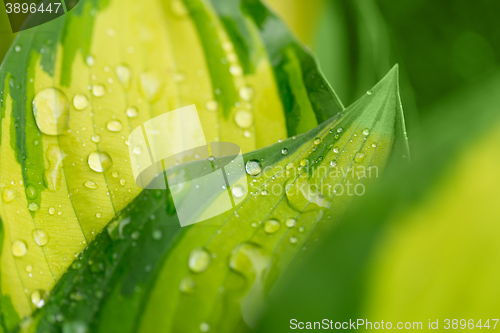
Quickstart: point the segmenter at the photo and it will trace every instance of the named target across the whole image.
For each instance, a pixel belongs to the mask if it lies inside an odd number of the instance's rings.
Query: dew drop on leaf
[[[208,332],[210,329],[210,327],[208,323],[204,322],[200,324],[200,331],[203,332]]]
[[[126,65],[120,65],[115,68],[115,72],[117,77],[119,81],[126,90],[130,87],[131,73],[130,68]]]
[[[281,151],[282,155],[287,155],[288,153],[288,149],[287,148],[283,148]]]
[[[4,203],[8,203],[12,202],[15,198],[16,197],[16,193],[13,189],[9,188],[4,188],[3,192],[2,193],[2,199]]]
[[[276,232],[280,229],[281,225],[280,222],[274,219],[272,219],[267,221],[266,220],[264,227],[265,232],[269,234],[272,234]]]
[[[73,99],[73,105],[75,109],[79,111],[83,110],[88,107],[89,103],[88,97],[83,94],[76,94]]]
[[[250,128],[253,124],[254,119],[253,115],[250,111],[244,110],[241,110],[237,111],[234,117],[234,120],[237,126],[243,129]]]
[[[245,168],[248,174],[252,176],[255,176],[260,174],[262,170],[262,168],[260,162],[255,160],[251,160],[247,162]]]
[[[195,273],[200,273],[205,271],[209,266],[211,261],[209,253],[207,251],[200,247],[198,247],[191,251],[188,262],[188,265],[191,271]]]
[[[28,198],[32,200],[37,198],[38,194],[38,192],[35,186],[31,184],[28,184],[26,188],[26,194]]]
[[[362,153],[357,153],[354,159],[354,162],[358,163],[362,163],[366,156],[366,154]]]
[[[112,132],[118,132],[122,130],[123,126],[121,122],[117,120],[112,120],[107,123],[107,129]]]
[[[59,90],[54,88],[47,88],[37,93],[34,98],[33,103],[33,111],[36,123],[41,132],[48,135],[58,135],[68,131],[69,111],[69,102],[65,94]]]
[[[194,281],[190,276],[185,276],[181,281],[179,285],[179,289],[182,293],[187,294],[191,294],[193,291],[194,293],[195,287],[196,285]]]
[[[245,195],[245,191],[243,187],[240,185],[234,185],[236,186],[232,186],[231,189],[232,194],[236,197],[239,198]]]
[[[23,257],[27,252],[27,246],[25,242],[21,240],[16,240],[14,241],[13,241],[11,249],[14,257]]]
[[[151,72],[145,72],[140,75],[139,82],[140,91],[142,95],[147,101],[152,102],[156,101],[161,95],[162,91],[162,78],[155,73]]]
[[[138,109],[135,107],[129,107],[128,109],[127,107],[126,113],[129,118],[136,118],[138,115]]]
[[[247,86],[248,87],[243,87],[239,90],[239,94],[242,99],[247,102],[251,100],[253,96],[253,90],[252,88]]]
[[[94,151],[89,155],[88,160],[89,167],[93,170],[97,172],[103,172],[109,169],[112,165],[112,160],[110,156],[107,152],[100,151]]]
[[[49,235],[45,230],[41,229],[35,229],[32,231],[32,235],[33,239],[37,245],[42,246],[46,245],[49,241],[50,240]]]
[[[91,137],[93,138],[91,138],[94,143],[98,143],[102,140],[101,139],[100,135],[96,134]]]
[[[291,228],[295,226],[296,224],[296,220],[292,218],[288,219],[287,219],[285,223],[285,225],[289,228]]]
[[[368,136],[370,134],[370,130],[367,128],[363,130],[363,134],[366,136]]]
[[[91,55],[87,55],[85,58],[86,64],[90,67],[95,65],[95,58]]]
[[[39,308],[43,307],[45,303],[43,299],[45,292],[44,290],[35,290],[31,293],[30,298],[32,303],[38,308]]]
[[[133,149],[134,154],[139,155],[142,153],[142,147],[140,146],[135,146]]]
[[[208,100],[205,104],[205,106],[206,110],[211,112],[215,112],[217,111],[219,106],[217,101],[212,100]]]
[[[100,84],[96,84],[92,86],[92,92],[95,97],[103,97],[105,95],[106,91],[104,86]]]
[[[98,184],[93,181],[89,180],[87,180],[86,182],[85,180],[84,186],[90,189],[94,190],[98,188]]]
[[[160,240],[162,238],[163,234],[161,230],[156,229],[154,230],[153,230],[152,234],[152,238],[155,240]]]
[[[243,69],[238,65],[234,65],[230,66],[229,70],[232,75],[238,77],[243,75]]]

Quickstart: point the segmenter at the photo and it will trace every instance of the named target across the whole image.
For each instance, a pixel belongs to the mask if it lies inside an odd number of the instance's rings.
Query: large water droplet
[[[73,105],[75,109],[79,111],[83,110],[88,107],[89,103],[89,101],[87,97],[85,95],[81,94],[76,94],[73,99]]]
[[[121,65],[116,67],[115,72],[118,79],[124,88],[128,89],[130,86],[131,76],[131,72],[128,66],[124,65]]]
[[[41,229],[35,229],[32,231],[32,235],[34,240],[37,245],[42,246],[46,245],[49,241],[49,239],[50,239],[48,234],[45,230]]]
[[[155,73],[151,72],[145,72],[140,75],[139,82],[140,89],[141,93],[146,100],[150,102],[154,102],[161,96],[162,90],[162,86],[163,82],[161,77]]]
[[[189,267],[191,271],[195,273],[199,273],[204,272],[209,266],[211,261],[210,256],[210,255],[207,251],[200,247],[191,251],[188,262]]]
[[[261,173],[262,169],[260,162],[255,160],[251,160],[247,162],[245,167],[248,174],[252,176],[255,176]]]
[[[272,219],[265,222],[264,228],[265,232],[269,234],[272,234],[276,232],[280,229],[281,225],[280,222],[274,219]]]
[[[249,128],[253,125],[253,121],[254,121],[253,115],[250,111],[244,110],[240,110],[238,111],[237,111],[234,117],[235,123],[236,123],[238,127],[245,129],[245,128]]]
[[[106,152],[101,151],[101,152],[97,151],[93,151],[89,156],[88,159],[88,163],[91,169],[97,172],[103,172],[107,170],[111,167],[113,163],[111,158],[110,155]]]
[[[64,133],[68,130],[69,112],[69,102],[64,93],[57,89],[53,88],[47,88],[37,93],[33,101],[33,111],[36,123],[41,132],[48,135],[58,135]]]
[[[23,257],[27,252],[27,246],[25,242],[21,240],[14,240],[12,244],[12,253],[14,257]]]

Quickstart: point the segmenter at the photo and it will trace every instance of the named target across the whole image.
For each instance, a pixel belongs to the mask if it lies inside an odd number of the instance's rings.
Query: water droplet
[[[241,66],[237,65],[231,65],[229,69],[230,73],[234,76],[242,76],[243,74],[243,70]]]
[[[30,298],[32,303],[38,308],[39,308],[43,307],[45,303],[43,299],[45,292],[44,290],[35,290],[31,293]]]
[[[94,190],[98,188],[98,184],[93,181],[89,180],[87,180],[84,184],[84,186],[90,189]]]
[[[142,153],[142,147],[140,146],[135,146],[133,149],[134,154],[139,155]]]
[[[106,91],[104,86],[100,84],[96,84],[92,86],[92,92],[95,97],[103,97],[105,95]]]
[[[251,160],[247,162],[245,167],[248,174],[252,176],[255,176],[261,173],[262,169],[260,162],[256,160]]]
[[[41,132],[48,135],[58,135],[68,131],[69,111],[69,102],[64,93],[57,89],[53,88],[47,88],[37,93],[33,101],[33,111],[36,123]]]
[[[373,148],[376,148],[377,146],[376,142],[375,144],[374,142],[372,145]]]
[[[140,75],[139,82],[140,89],[141,93],[146,100],[150,102],[156,101],[160,96],[162,92],[162,86],[163,82],[161,77],[155,73],[151,72],[145,72]]]
[[[303,159],[300,161],[300,165],[303,167],[307,166],[309,164],[309,160],[305,159]]]
[[[119,175],[120,174],[116,171],[113,171],[112,176],[112,177],[117,178]]]
[[[152,234],[152,238],[155,240],[160,240],[162,238],[163,234],[161,230],[156,229],[154,230],[153,230]]]
[[[299,228],[299,232],[302,232],[300,233],[304,232],[305,228],[302,226],[300,227]]]
[[[211,257],[207,251],[200,247],[191,251],[188,262],[188,265],[191,271],[195,273],[200,273],[205,271],[209,266],[211,261]]]
[[[22,49],[23,48],[19,45],[17,45],[16,44],[15,49],[16,52],[20,52]]]
[[[48,211],[50,215],[53,215],[55,212],[55,208],[53,207],[49,207]]]
[[[281,152],[283,155],[287,155],[288,153],[288,149],[287,148],[283,148],[281,151]]]
[[[28,199],[33,200],[37,198],[38,194],[38,192],[35,186],[31,184],[28,184],[26,188],[26,194],[28,198]]]
[[[126,180],[122,178],[121,180],[120,178],[120,185],[124,186],[126,184]]]
[[[128,89],[130,85],[131,76],[131,72],[128,66],[124,65],[120,65],[115,68],[115,73],[119,81],[125,89]]]
[[[111,167],[113,163],[111,158],[109,154],[105,152],[94,151],[89,155],[88,159],[88,163],[91,169],[97,172],[103,172],[110,168]]]
[[[354,160],[357,163],[362,163],[366,156],[364,153],[357,153]]]
[[[264,189],[264,190],[261,191],[261,195],[265,196],[269,195],[268,191]]]
[[[372,90],[368,90],[367,93],[367,95],[372,95],[373,91],[372,93]]]
[[[95,58],[91,55],[87,55],[85,58],[86,64],[91,67],[95,65]]]
[[[289,238],[289,242],[293,244],[297,243],[298,239],[297,241],[297,238],[292,236],[292,237]]]
[[[210,329],[210,327],[208,323],[204,322],[200,324],[200,328],[199,326],[201,332],[208,332]]]
[[[101,218],[102,216],[103,215],[99,212],[94,215],[98,218]]]
[[[336,167],[337,165],[337,161],[333,160],[330,162],[330,164],[332,167]]]
[[[287,219],[285,223],[285,225],[289,228],[291,228],[295,226],[296,224],[296,220],[292,218],[288,219]]]
[[[250,87],[244,87],[240,89],[239,92],[240,97],[245,101],[249,101],[252,99],[253,95],[253,89]]]
[[[83,110],[88,107],[89,103],[89,101],[87,97],[85,95],[81,94],[76,94],[73,99],[73,105],[75,109],[79,111]]]
[[[28,272],[29,273],[33,271],[33,266],[31,265],[26,265],[25,269],[27,273]]]
[[[318,145],[322,142],[321,138],[317,138],[314,140],[314,144],[316,145]]]
[[[25,242],[21,240],[14,240],[12,244],[12,253],[14,257],[23,257],[27,252],[27,246]]]
[[[16,196],[16,192],[12,189],[8,188],[5,188],[3,191],[2,195],[2,199],[5,203],[9,203],[13,201],[14,200]]]
[[[194,281],[191,277],[187,276],[181,280],[181,281],[179,285],[179,289],[182,293],[189,294],[193,292],[194,292],[196,285]]]
[[[33,212],[37,211],[39,209],[39,205],[37,203],[33,202],[32,202],[28,204],[28,209]]]
[[[368,136],[370,134],[370,130],[367,128],[363,130],[363,134],[366,136]]]
[[[112,120],[107,123],[107,129],[112,132],[118,132],[122,130],[123,126],[121,122],[117,120]]]
[[[245,195],[245,191],[242,185],[236,185],[232,187],[231,188],[232,193],[235,197],[239,198]]]
[[[337,132],[340,133],[343,131],[343,128],[341,127],[337,129]]]
[[[238,127],[245,129],[246,128],[250,128],[253,124],[254,119],[253,115],[250,111],[244,110],[241,110],[237,111],[234,117],[235,123],[236,123]]]
[[[45,230],[41,229],[35,229],[32,231],[32,235],[34,240],[37,245],[42,246],[46,245],[49,241],[49,239],[50,239],[48,234]]]
[[[272,234],[276,232],[280,229],[281,225],[280,222],[274,219],[272,219],[265,222],[264,228],[265,232],[269,234]]]
[[[126,113],[129,118],[136,118],[138,115],[138,109],[134,107],[129,107],[128,109],[127,107]]]
[[[91,137],[91,138],[94,143],[98,143],[102,140],[101,139],[100,135],[96,134]]]
[[[340,151],[341,150],[337,147],[336,146],[333,150],[334,153],[339,153]]]
[[[206,110],[211,112],[215,112],[217,111],[219,106],[217,101],[213,100],[208,100],[205,104],[205,106]]]

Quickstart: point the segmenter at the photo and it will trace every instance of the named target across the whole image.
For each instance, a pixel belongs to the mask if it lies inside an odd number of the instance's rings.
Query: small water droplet
[[[120,65],[115,68],[115,73],[119,81],[125,89],[128,89],[130,85],[131,76],[131,72],[128,66],[126,65]]]
[[[103,215],[99,212],[94,215],[98,218],[101,218],[102,216]]]
[[[211,260],[210,254],[205,250],[203,248],[199,247],[191,251],[188,262],[188,265],[191,271],[195,273],[199,273],[203,272],[209,267]]]
[[[309,160],[305,159],[303,159],[300,161],[300,165],[303,167],[307,166],[309,164]]]
[[[287,148],[283,148],[281,151],[282,155],[287,155],[288,153],[288,149]]]
[[[16,45],[15,47],[15,51],[19,53],[22,49],[23,48],[19,45]]]
[[[265,196],[269,195],[268,191],[264,189],[264,190],[261,191],[261,195]]]
[[[37,198],[38,194],[38,192],[35,186],[31,184],[28,184],[26,188],[26,194],[28,198],[28,199],[33,200]]]
[[[236,197],[239,198],[245,195],[245,191],[242,185],[236,185],[231,187],[232,194]]]
[[[5,188],[3,191],[2,195],[2,199],[5,203],[9,203],[13,201],[14,200],[16,196],[16,192],[12,189],[8,188]]]
[[[287,219],[285,223],[285,225],[289,228],[291,228],[295,226],[296,224],[296,220],[292,218],[288,219]]]
[[[45,303],[43,299],[45,292],[44,290],[35,290],[31,293],[30,298],[32,303],[38,308],[39,308],[43,307]]]
[[[86,64],[90,67],[94,66],[95,64],[95,58],[91,55],[87,55],[85,58]]]
[[[154,102],[161,96],[162,90],[163,81],[161,77],[155,73],[151,72],[145,72],[140,75],[139,82],[140,89],[141,93],[146,100],[150,102]]]
[[[96,134],[91,137],[91,138],[94,143],[98,143],[102,140],[101,139],[100,135]]]
[[[238,77],[243,75],[243,70],[241,66],[237,65],[231,65],[229,69],[230,73],[234,76],[236,76]]]
[[[343,128],[341,127],[337,129],[337,132],[340,133],[343,131]]]
[[[241,110],[237,111],[234,117],[235,122],[237,126],[244,129],[249,128],[253,125],[254,119],[253,115],[250,111],[244,110]]]
[[[293,244],[297,243],[298,239],[297,241],[297,238],[292,236],[292,237],[289,238],[289,242]]]
[[[75,109],[79,111],[83,110],[88,107],[89,103],[88,97],[82,94],[76,94],[73,99],[73,105]]]
[[[330,164],[332,167],[336,167],[337,165],[337,161],[333,160],[330,162]]]
[[[193,292],[194,292],[196,285],[194,281],[190,276],[185,276],[181,281],[179,285],[179,289],[182,293],[186,294],[190,294]]]
[[[36,123],[41,132],[48,135],[58,135],[68,131],[69,111],[69,101],[62,91],[54,88],[47,88],[37,93],[34,98],[33,103],[33,111]]]
[[[155,240],[160,240],[162,238],[163,234],[161,230],[156,229],[154,230],[153,230],[152,234],[152,238]]]
[[[32,236],[34,240],[37,245],[42,246],[46,245],[49,241],[50,239],[48,234],[45,230],[41,229],[34,229],[32,232]]]
[[[363,130],[363,134],[366,136],[368,136],[370,134],[370,130],[367,128]]]
[[[84,184],[84,186],[90,189],[94,190],[98,188],[98,184],[93,181],[89,180],[87,180]]]
[[[103,172],[110,168],[111,167],[113,163],[111,158],[109,154],[105,152],[94,151],[89,155],[88,159],[88,163],[91,169],[97,172]]]
[[[218,109],[219,105],[217,101],[213,100],[208,100],[205,104],[205,106],[206,110],[212,112],[216,112]]]
[[[39,205],[37,203],[33,202],[32,202],[28,204],[28,209],[33,212],[38,211],[39,207]]]
[[[354,160],[357,163],[362,163],[366,156],[364,153],[357,153]]]
[[[135,107],[129,107],[128,109],[127,107],[126,113],[129,118],[136,118],[138,115],[138,109]]]
[[[252,176],[255,176],[261,173],[262,169],[260,162],[256,160],[251,160],[246,163],[245,168],[248,174]]]
[[[281,225],[280,222],[274,219],[272,219],[265,222],[264,228],[265,232],[269,234],[272,234],[276,232],[280,229]]]
[[[367,95],[372,95],[373,91],[372,93],[372,90],[368,90],[367,93]]]
[[[341,150],[337,147],[336,146],[333,150],[334,153],[339,153],[340,151]]]
[[[317,138],[314,140],[314,144],[316,145],[318,145],[322,142],[321,138]]]
[[[208,332],[210,329],[210,327],[208,323],[204,322],[200,324],[200,328],[199,326],[201,332]]]
[[[49,207],[48,211],[50,215],[53,215],[55,212],[55,208],[53,207]]]
[[[104,86],[100,84],[96,84],[92,86],[92,92],[95,97],[103,97],[105,95],[106,91]]]
[[[27,246],[25,242],[21,240],[14,240],[12,244],[12,253],[14,257],[23,257],[27,252]]]
[[[126,180],[122,178],[121,180],[120,178],[120,185],[124,186],[126,184]]]
[[[135,146],[133,149],[134,154],[139,155],[142,153],[142,147],[140,146]]]
[[[33,271],[33,266],[31,265],[26,265],[25,269],[27,273],[28,272],[29,273]]]
[[[249,87],[243,87],[239,90],[239,94],[242,99],[247,102],[251,100],[253,96],[253,88]]]
[[[112,120],[107,123],[107,129],[112,132],[118,132],[122,130],[123,126],[121,122],[117,120]]]

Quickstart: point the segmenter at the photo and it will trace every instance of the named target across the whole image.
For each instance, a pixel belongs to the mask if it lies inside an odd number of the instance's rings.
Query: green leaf
[[[73,329],[85,332],[157,332],[191,332],[200,331],[227,332],[244,331],[256,324],[269,292],[294,258],[312,246],[342,215],[348,205],[383,171],[394,147],[402,147],[397,141],[406,140],[401,132],[402,111],[398,93],[396,66],[380,83],[343,113],[304,134],[244,155],[248,174],[235,183],[249,182],[248,195],[235,209],[197,224],[181,228],[169,192],[159,190],[145,190],[109,224],[83,252],[52,291],[47,303],[22,326],[31,332],[41,332]],[[199,161],[182,167],[186,174],[199,168]],[[212,189],[214,200],[228,189]],[[260,165],[260,173],[255,170],[256,164]]]
[[[343,322],[355,318],[362,318],[374,322],[391,321],[394,328],[397,322],[422,321],[425,328],[429,320],[439,320],[441,329],[445,319],[464,318],[486,319],[495,317],[499,310],[498,263],[500,259],[497,235],[499,230],[498,189],[500,178],[498,173],[500,132],[500,115],[498,111],[500,75],[498,71],[479,83],[448,96],[425,112],[434,115],[422,121],[422,136],[411,141],[414,154],[411,165],[386,175],[366,196],[357,202],[338,226],[324,237],[325,241],[291,268],[287,277],[273,295],[266,315],[258,332],[286,331],[292,318],[302,321],[320,321],[326,318],[335,322]]]
[[[207,141],[228,141],[238,144],[245,153],[311,129],[344,108],[319,72],[315,61],[291,37],[285,27],[257,1],[244,1],[241,6],[232,6],[222,17],[215,8],[218,3],[198,0],[152,0],[148,1],[82,0],[72,11],[46,24],[19,33],[0,69],[0,183],[2,198],[0,214],[4,229],[1,263],[1,293],[21,319],[36,309],[37,295],[51,289],[76,256],[117,213],[124,209],[143,190],[135,184],[129,160],[129,148],[126,140],[132,129],[159,115],[186,105],[196,104]],[[244,42],[227,25],[232,19],[245,34]],[[278,38],[283,41],[278,46],[273,43]]]

